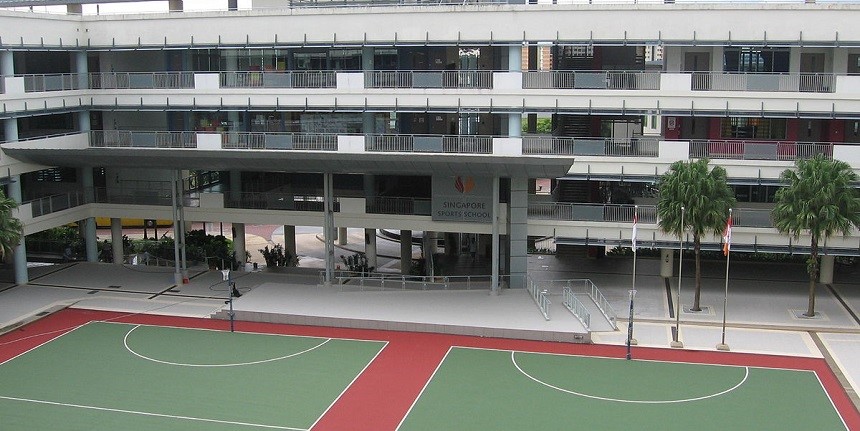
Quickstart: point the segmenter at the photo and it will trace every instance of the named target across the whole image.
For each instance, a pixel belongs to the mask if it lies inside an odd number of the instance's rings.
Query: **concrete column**
[[[508,71],[513,72],[522,72],[522,47],[519,45],[514,45],[509,47],[508,52]]]
[[[660,252],[661,259],[660,262],[660,273],[661,277],[665,278],[669,278],[673,277],[674,273],[674,251],[671,249],[661,249]]]
[[[239,266],[238,271],[245,271],[246,254],[245,231],[245,223],[232,223],[233,236],[234,254],[234,259],[239,262]]]
[[[401,273],[404,275],[409,275],[411,271],[412,257],[412,230],[400,230],[400,253],[401,257],[400,261]]]
[[[284,225],[284,248],[285,252],[289,253],[293,258],[297,258],[296,245],[296,230],[295,226],[291,225]]]
[[[230,191],[229,196],[231,200],[237,201],[241,199],[242,184],[241,183],[241,171],[235,170],[231,170],[229,173]]]
[[[225,50],[224,53],[226,57],[226,68],[228,72],[234,72],[238,71],[238,54],[237,50]],[[227,112],[228,122],[231,124],[228,130],[234,132],[239,131],[238,125],[239,121],[239,112],[232,110]]]
[[[820,261],[819,282],[823,284],[833,284],[835,258],[831,255],[824,255],[820,257]]]
[[[25,241],[23,235],[20,242],[13,250],[12,258],[14,271],[15,283],[20,285],[27,284],[29,280],[28,275]],[[11,178],[9,186],[9,197],[19,204],[21,204],[22,200],[21,180],[20,175],[16,175]],[[17,140],[17,127],[15,127],[15,134],[11,135],[11,139]],[[6,138],[10,141],[10,135],[8,133],[9,129],[7,126],[7,133]],[[17,120],[6,120],[6,123],[13,122]]]
[[[75,73],[77,74],[78,88],[85,89],[89,87],[88,72],[87,51],[75,51]],[[80,126],[81,131],[90,131],[89,111],[81,111],[81,117],[86,118],[85,125]],[[80,119],[79,122],[84,123]]]
[[[111,218],[111,233],[112,255],[114,264],[124,264],[124,258],[122,222],[120,218]]]
[[[498,294],[500,286],[499,279],[500,270],[499,266],[500,254],[499,221],[500,216],[499,201],[500,188],[499,185],[499,177],[493,177],[492,196],[492,210],[491,261],[491,294]]]
[[[67,4],[66,7],[67,11],[65,12],[69,15],[82,15],[82,4]]]
[[[511,113],[508,117],[508,137],[522,137],[522,115],[519,113]]]
[[[172,12],[180,12],[184,11],[184,4],[183,0],[168,0],[169,11]]]
[[[362,47],[362,71],[374,71],[374,47]]]
[[[324,173],[324,230],[325,252],[325,285],[330,286],[333,280],[334,266],[334,251],[335,229],[333,207],[333,175],[330,173]]]
[[[14,75],[13,51],[9,50],[0,51],[0,75],[5,76],[9,76]]]
[[[797,47],[792,47],[788,49],[790,53],[789,64],[789,73],[798,73],[800,70],[800,66],[801,48]]]
[[[524,288],[527,274],[528,248],[528,218],[527,214],[528,206],[528,191],[529,179],[525,177],[512,177],[511,182],[511,189],[508,230],[510,241],[509,252],[510,262],[509,271],[511,288]]]
[[[832,63],[831,68],[829,72],[837,74],[846,74],[848,65],[848,51],[843,49],[831,49],[828,53],[832,55]]]
[[[378,269],[377,247],[376,234],[376,228],[366,228],[364,238],[365,236],[365,255],[368,261],[368,266]]]
[[[348,235],[347,228],[345,227],[339,227],[337,233],[338,244],[341,245],[347,245],[348,241]]]
[[[86,258],[88,262],[98,262],[98,244],[95,218],[91,217],[82,221],[84,228],[84,236],[86,252]],[[86,166],[81,169],[81,178],[84,195],[86,202],[92,202],[94,195],[93,170],[92,167]]]
[[[721,46],[715,46],[712,51],[711,66],[711,70],[715,72],[720,72],[724,71],[724,48]]]

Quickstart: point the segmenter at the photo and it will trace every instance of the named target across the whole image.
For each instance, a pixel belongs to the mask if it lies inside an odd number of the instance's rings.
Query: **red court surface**
[[[626,350],[623,346],[590,345],[421,333],[273,324],[237,321],[235,330],[243,332],[297,335],[387,341],[387,346],[313,427],[313,431],[349,430],[358,431],[372,431],[395,430],[451,346],[619,358],[625,356]],[[66,309],[0,336],[0,363],[36,347],[78,326],[94,320],[165,326],[229,330],[227,321],[97,311],[78,309]],[[733,353],[645,348],[634,348],[633,354],[636,359],[804,370],[815,371],[850,430],[860,430],[860,415],[835,376],[823,359]]]

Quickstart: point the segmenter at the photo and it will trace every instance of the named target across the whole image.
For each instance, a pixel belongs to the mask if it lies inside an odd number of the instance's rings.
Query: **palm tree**
[[[21,222],[12,216],[12,210],[19,205],[14,200],[6,197],[4,193],[0,189],[0,260],[4,259],[12,253],[14,248],[20,243],[23,229]]]
[[[821,155],[817,155],[809,159],[801,159],[796,161],[796,170],[788,169],[782,172],[781,179],[789,184],[776,192],[776,204],[772,213],[776,228],[782,233],[790,234],[796,239],[804,232],[808,231],[811,236],[811,253],[807,263],[807,270],[809,274],[809,296],[808,311],[803,315],[814,318],[816,280],[819,274],[818,246],[820,241],[840,232],[844,235],[850,234],[852,227],[860,227],[860,195],[854,185],[859,177],[846,162],[828,159]]]
[[[701,272],[700,253],[702,236],[709,232],[719,236],[726,224],[729,210],[736,202],[733,192],[727,183],[726,170],[719,166],[709,169],[708,159],[701,159],[692,162],[678,161],[672,164],[669,170],[659,180],[659,198],[657,206],[658,226],[665,233],[680,237],[689,231],[693,237],[695,260],[695,295],[692,311],[701,311],[700,303],[701,289]],[[685,208],[682,227],[681,214],[681,207]]]

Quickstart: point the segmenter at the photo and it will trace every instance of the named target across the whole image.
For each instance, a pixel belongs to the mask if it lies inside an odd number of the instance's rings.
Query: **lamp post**
[[[220,272],[222,272],[223,280],[227,282],[228,301],[226,301],[229,305],[229,310],[228,314],[230,322],[230,332],[234,332],[234,321],[233,298],[233,293],[234,291],[233,282],[231,278],[231,273],[230,269],[225,269]]]
[[[685,219],[685,207],[681,206],[681,229],[679,241],[679,260],[678,283],[676,303],[677,308],[675,313],[676,317],[675,331],[673,335],[673,340],[670,344],[671,347],[676,348],[683,348],[684,344],[680,339],[680,316],[683,311],[683,307],[681,301],[681,284],[682,278],[683,258],[685,227],[684,223]]]

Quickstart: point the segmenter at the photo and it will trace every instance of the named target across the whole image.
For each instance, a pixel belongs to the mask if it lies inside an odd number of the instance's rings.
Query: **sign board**
[[[487,223],[492,223],[492,184],[493,178],[486,177],[434,175],[432,181],[432,221],[453,221]]]

